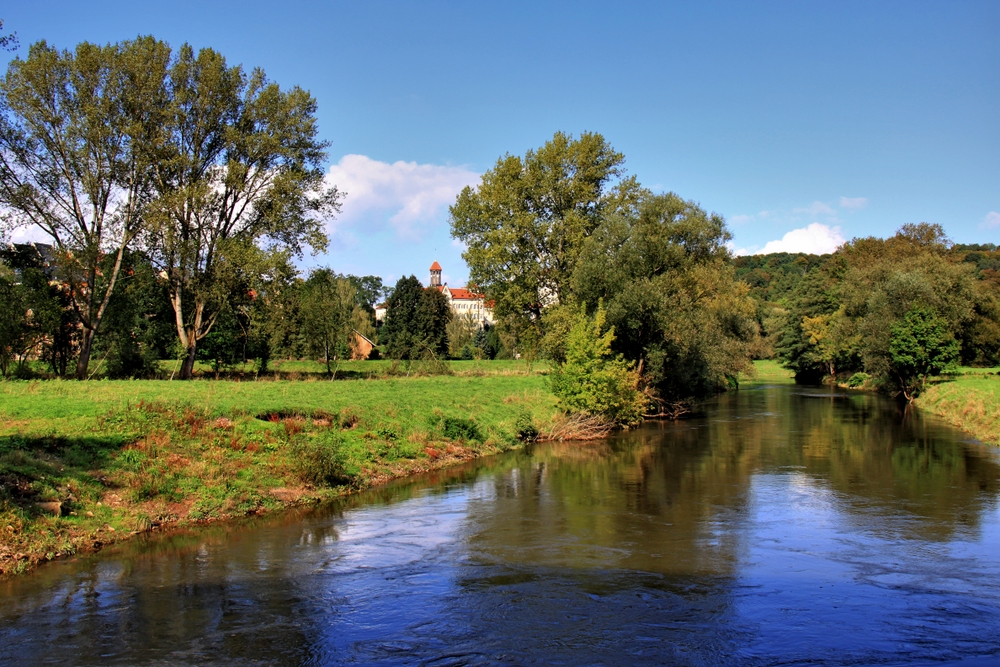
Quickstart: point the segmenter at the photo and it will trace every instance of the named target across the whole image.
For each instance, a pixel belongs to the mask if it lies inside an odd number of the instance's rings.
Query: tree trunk
[[[92,329],[85,329],[81,343],[76,372],[75,376],[77,380],[86,380],[88,376],[88,369],[92,350],[93,340],[96,332]]]
[[[196,355],[196,345],[197,341],[195,336],[191,335],[188,338],[188,347],[179,374],[179,379],[185,380],[192,379]]]

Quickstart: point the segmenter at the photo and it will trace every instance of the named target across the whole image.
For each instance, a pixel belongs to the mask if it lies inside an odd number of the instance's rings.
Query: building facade
[[[442,269],[441,265],[436,261],[430,266],[430,288],[437,289],[444,294],[455,317],[468,317],[474,325],[481,328],[487,325],[491,326],[494,322],[491,304],[486,302],[483,295],[464,287],[451,287],[441,281]]]
[[[484,296],[466,287],[451,287],[442,282],[442,268],[439,262],[435,261],[430,267],[430,277],[428,289],[436,289],[444,294],[454,315],[458,317],[469,317],[476,326],[481,327],[494,324],[492,305],[484,300]],[[380,322],[384,321],[386,310],[386,304],[382,303],[375,307],[376,320]]]

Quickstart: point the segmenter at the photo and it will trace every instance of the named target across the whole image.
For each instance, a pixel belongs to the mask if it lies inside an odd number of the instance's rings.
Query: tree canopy
[[[165,77],[170,48],[149,36],[113,45],[101,46],[83,42],[73,51],[60,51],[42,41],[31,46],[27,59],[14,58],[0,84],[0,202],[8,209],[7,224],[36,227],[50,237],[58,252],[61,277],[70,285],[71,302],[83,330],[76,376],[86,378],[92,346],[113,293],[125,252],[138,236],[152,193],[152,157],[148,149],[164,120]],[[105,254],[115,254],[113,265],[100,267]]]
[[[583,133],[578,139],[559,131],[538,150],[529,150],[523,157],[508,155],[501,157],[476,188],[465,187],[450,210],[452,236],[468,246],[463,255],[470,269],[470,281],[495,302],[494,312],[498,318],[537,324],[546,305],[562,303],[569,288],[569,281],[584,242],[607,215],[633,208],[641,191],[635,178],[624,176],[624,156],[612,148],[600,133]]]
[[[447,328],[452,316],[446,297],[435,288],[425,289],[416,277],[412,276],[399,279],[388,300],[385,321],[380,334],[380,340],[384,343],[387,355],[396,359],[420,359],[428,356],[443,357],[448,353]]]

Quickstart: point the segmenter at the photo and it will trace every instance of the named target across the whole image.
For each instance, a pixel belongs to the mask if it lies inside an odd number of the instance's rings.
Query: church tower
[[[438,262],[436,260],[430,267],[430,287],[441,287],[442,268]]]

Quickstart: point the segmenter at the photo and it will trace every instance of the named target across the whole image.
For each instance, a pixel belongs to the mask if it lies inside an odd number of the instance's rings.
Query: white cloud
[[[477,185],[480,175],[463,167],[446,166],[398,161],[391,164],[375,160],[363,155],[344,155],[337,164],[331,166],[326,177],[327,184],[336,186],[347,194],[340,215],[331,225],[331,232],[349,237],[367,232],[377,232],[390,225],[400,239],[420,240],[427,230],[444,221],[444,208],[455,201],[456,196],[466,185]]]
[[[985,217],[983,223],[979,224],[981,229],[985,229],[994,228],[1000,226],[1000,213],[994,211],[990,211]]]
[[[798,253],[796,252],[819,254],[831,253],[847,240],[842,236],[840,227],[832,227],[818,223],[812,223],[806,227],[789,231],[779,240],[770,241],[755,254],[766,254],[779,252]]]
[[[0,240],[8,241],[19,244],[35,242],[46,243],[52,244],[52,238],[36,226],[21,226],[6,231],[6,233],[0,233]]]
[[[842,196],[840,199],[840,207],[846,209],[858,210],[866,207],[868,203],[868,198],[862,197],[851,198]]]
[[[753,248],[747,248],[737,247],[735,243],[731,241],[727,241],[725,245],[734,256],[742,256],[749,255],[753,254]]]
[[[823,215],[827,215],[831,216],[835,215],[835,211],[828,205],[819,201],[814,201],[810,206],[803,208],[798,208],[793,210],[793,213],[800,214],[807,214],[812,216]]]

